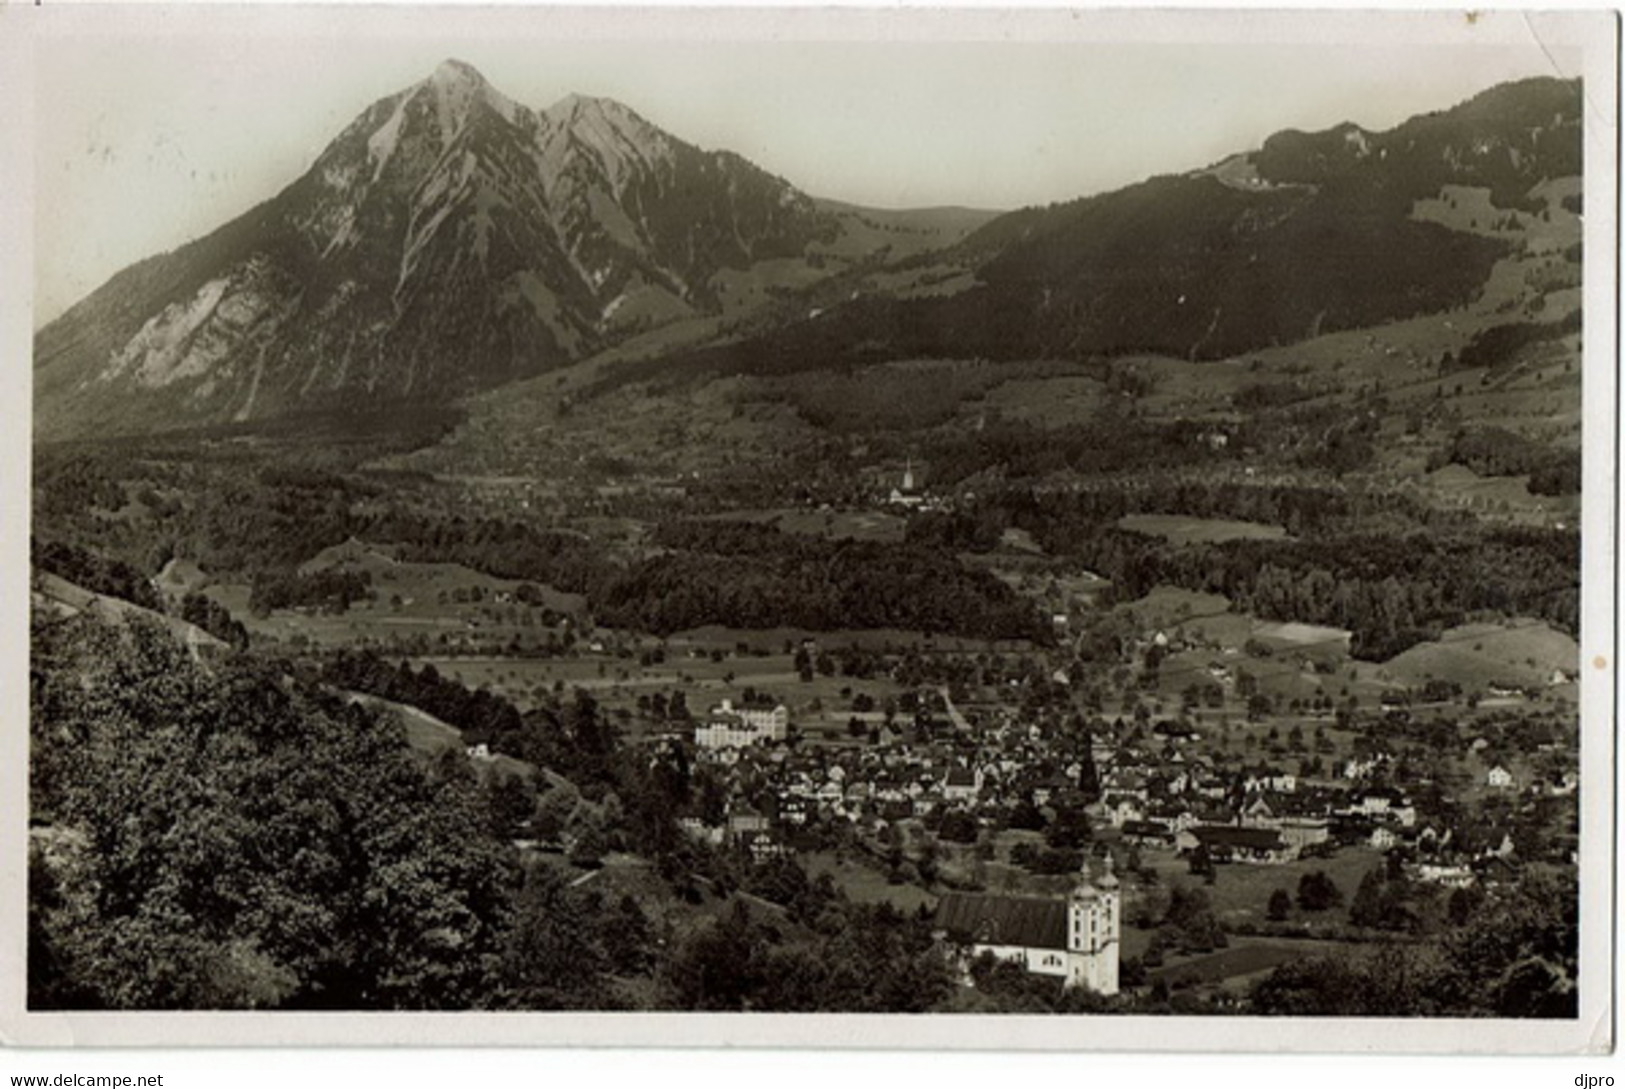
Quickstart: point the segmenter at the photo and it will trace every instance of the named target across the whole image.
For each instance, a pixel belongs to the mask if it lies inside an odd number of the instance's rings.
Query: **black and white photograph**
[[[1618,24],[1612,13],[733,9],[73,7],[0,11],[21,133],[7,139],[7,393],[24,406],[8,473],[4,972],[8,1044],[407,1043],[848,1046],[853,1023],[887,1046],[1597,1054],[1614,1048]]]

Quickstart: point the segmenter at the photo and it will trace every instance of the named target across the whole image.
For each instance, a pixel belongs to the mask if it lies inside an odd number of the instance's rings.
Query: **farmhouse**
[[[1325,818],[1308,816],[1294,816],[1281,819],[1276,826],[1279,833],[1288,846],[1300,851],[1305,848],[1328,842],[1330,838],[1330,824]]]
[[[1175,833],[1166,823],[1154,820],[1131,820],[1123,823],[1121,830],[1124,843],[1136,846],[1151,848],[1170,848],[1174,845]]]
[[[1189,852],[1204,846],[1214,861],[1234,861],[1251,863],[1278,864],[1292,860],[1298,853],[1297,849],[1282,838],[1279,832],[1273,829],[1227,825],[1200,825],[1177,834],[1176,845],[1182,851]]]
[[[1120,894],[1109,856],[1098,882],[1090,882],[1086,867],[1068,898],[947,893],[938,904],[935,929],[939,936],[967,949],[971,959],[986,953],[1023,965],[1029,973],[1059,977],[1069,986],[1082,987],[1103,995],[1115,995],[1119,988]]]

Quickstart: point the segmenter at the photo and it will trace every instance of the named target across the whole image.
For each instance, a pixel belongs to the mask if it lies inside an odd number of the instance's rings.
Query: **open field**
[[[1418,201],[1412,211],[1413,218],[1438,223],[1455,230],[1524,242],[1531,254],[1557,253],[1581,240],[1583,226],[1580,217],[1561,206],[1561,196],[1578,194],[1579,178],[1542,182],[1530,195],[1545,198],[1546,205],[1542,213],[1514,212],[1496,208],[1491,202],[1489,188],[1452,185],[1444,185],[1438,197]]]
[[[872,866],[850,858],[839,859],[831,852],[819,852],[801,856],[809,876],[815,879],[828,872],[837,887],[850,899],[859,903],[889,903],[900,910],[911,914],[924,905],[934,907],[938,897],[915,885],[890,883],[885,875]]]
[[[451,749],[462,749],[463,743],[461,731],[439,719],[415,707],[359,692],[345,693],[352,702],[359,703],[371,709],[394,713],[405,728],[408,743],[416,752],[432,757]]]
[[[679,657],[644,667],[635,659],[596,655],[573,658],[518,659],[495,657],[427,657],[415,659],[416,665],[432,664],[439,673],[472,688],[487,688],[523,707],[533,706],[543,692],[583,689],[612,711],[635,712],[640,697],[684,692],[690,713],[699,716],[724,699],[740,700],[747,688],[782,699],[791,710],[792,720],[805,736],[844,740],[853,698],[864,693],[878,706],[903,689],[885,676],[869,680],[815,674],[811,681],[801,681],[788,655],[727,657],[719,662],[706,658]]]
[[[517,595],[522,582],[489,576],[457,564],[408,562],[395,559],[388,550],[353,540],[324,550],[300,567],[302,575],[320,571],[365,572],[370,578],[371,598],[354,602],[342,614],[302,608],[277,609],[262,617],[251,610],[251,586],[236,581],[209,584],[202,592],[234,615],[254,636],[293,644],[306,643],[322,647],[374,645],[386,653],[411,653],[469,645],[533,645],[546,642],[554,630],[546,626],[547,613],[579,618],[585,614],[585,600],[579,595],[562,592],[544,584],[531,584],[536,604],[523,603]]]
[[[1046,427],[1074,425],[1093,418],[1107,399],[1106,388],[1097,378],[1081,375],[1060,375],[1052,377],[1019,378],[1002,384],[989,391],[977,407],[984,411],[998,413],[1001,418],[1019,420]]]
[[[1131,514],[1120,518],[1117,524],[1120,528],[1148,535],[1161,537],[1173,544],[1216,543],[1232,540],[1282,540],[1288,538],[1283,527],[1252,522],[1158,514]]]
[[[1348,655],[1352,634],[1348,629],[1294,622],[1276,622],[1259,620],[1254,623],[1251,639],[1277,654],[1287,653],[1300,654],[1317,661],[1337,662]]]
[[[1481,477],[1465,465],[1451,464],[1422,477],[1422,483],[1440,505],[1461,508],[1483,513],[1509,515],[1522,524],[1543,525],[1555,523],[1577,524],[1580,502],[1579,496],[1537,496],[1528,490],[1526,477]]]
[[[889,628],[818,630],[790,627],[754,629],[707,625],[676,632],[665,638],[666,646],[677,649],[697,648],[709,652],[713,647],[731,652],[742,646],[750,653],[779,653],[786,644],[796,645],[808,640],[824,648],[852,647],[876,650],[912,648],[922,653],[977,653],[988,650],[1019,652],[1031,649],[1031,644],[1021,640],[983,640]]]
[[[466,596],[475,592],[488,599],[498,594],[512,595],[523,583],[484,574],[459,564],[403,561],[395,558],[387,547],[378,547],[353,539],[343,544],[324,549],[298,568],[302,574],[330,570],[368,573],[377,596],[386,600],[393,596],[402,598],[396,613],[403,616],[436,615],[433,606],[457,603],[454,598],[460,591]],[[584,612],[586,599],[581,595],[562,592],[544,584],[531,584],[538,590],[541,605],[559,612],[578,616]]]
[[[1170,629],[1177,625],[1198,621],[1206,624],[1223,614],[1228,614],[1230,607],[1230,600],[1220,595],[1198,593],[1168,586],[1158,586],[1141,598],[1118,606],[1119,610],[1131,614],[1139,625],[1146,630]]]
[[[1379,668],[1380,677],[1415,686],[1432,679],[1456,682],[1469,691],[1480,691],[1492,685],[1541,688],[1550,685],[1558,674],[1571,678],[1579,669],[1579,648],[1573,638],[1539,621],[1525,619],[1499,624],[1470,624],[1447,630],[1437,641],[1419,644],[1401,653]]]
[[[1152,980],[1163,979],[1171,986],[1224,982],[1228,987],[1245,986],[1283,964],[1309,957],[1345,952],[1348,944],[1332,941],[1239,936],[1230,938],[1228,947],[1211,953],[1190,957],[1171,956],[1163,967],[1151,970],[1147,976]]]
[[[1274,865],[1233,863],[1217,865],[1215,884],[1205,885],[1202,879],[1189,874],[1189,862],[1166,852],[1143,852],[1142,867],[1157,871],[1160,887],[1180,885],[1204,889],[1220,921],[1265,923],[1268,900],[1275,889],[1286,889],[1295,899],[1290,919],[1332,923],[1347,923],[1347,909],[1362,878],[1372,869],[1383,866],[1383,853],[1363,847],[1344,847],[1332,858],[1300,860]],[[1323,912],[1302,912],[1296,905],[1296,892],[1302,876],[1318,871],[1326,872],[1343,895],[1343,905]],[[1125,917],[1132,917],[1134,898],[1146,895],[1144,889],[1128,892],[1136,883],[1125,875]]]
[[[906,523],[903,518],[883,511],[865,510],[811,510],[804,508],[780,508],[770,510],[736,511],[702,520],[750,522],[773,526],[784,532],[833,540],[845,539],[896,543],[903,539]]]

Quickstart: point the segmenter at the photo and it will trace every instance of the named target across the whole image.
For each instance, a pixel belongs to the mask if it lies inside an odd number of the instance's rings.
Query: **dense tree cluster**
[[[1476,333],[1455,357],[1452,369],[1467,369],[1484,368],[1492,371],[1510,364],[1525,348],[1579,333],[1582,327],[1582,313],[1578,308],[1556,322],[1527,322],[1505,323],[1491,326]]]
[[[325,682],[339,688],[372,694],[388,700],[414,706],[461,730],[468,744],[487,743],[516,734],[521,729],[520,712],[511,702],[486,690],[471,690],[455,680],[442,677],[431,663],[416,671],[404,660],[394,667],[370,648],[357,651],[340,650],[325,661],[321,676]]]
[[[249,640],[247,631],[243,624],[232,616],[230,611],[205,595],[198,593],[186,593],[181,600],[179,614],[181,619],[192,624],[239,651],[247,648]]]
[[[277,570],[263,570],[256,572],[252,579],[249,606],[254,615],[265,616],[275,609],[299,608],[337,614],[342,613],[353,603],[367,599],[371,594],[371,576],[369,572],[325,569],[306,573]]]
[[[1447,447],[1435,453],[1429,460],[1429,470],[1451,463],[1463,465],[1482,476],[1529,476],[1528,489],[1535,494],[1556,495],[1574,495],[1580,492],[1582,471],[1581,452],[1577,449],[1556,449],[1499,428],[1468,428],[1457,432]]]
[[[1012,480],[1037,479],[1064,472],[1087,474],[1134,472],[1142,475],[1149,469],[1182,467],[1199,460],[1226,461],[1235,454],[1227,448],[1216,453],[1204,438],[1212,429],[1193,422],[1155,423],[1136,420],[1114,412],[1092,423],[1055,427],[1042,427],[1019,420],[997,420],[973,432],[940,431],[923,437],[920,450],[932,467],[932,481],[939,486],[953,486],[987,472]]]
[[[93,593],[114,597],[154,610],[162,609],[162,604],[157,593],[146,576],[130,564],[69,543],[31,538],[31,561],[34,567],[58,576]]]
[[[33,904],[42,953],[57,972],[30,980],[31,1005],[103,1008],[441,1008],[484,1005],[487,962],[501,950],[509,862],[478,828],[471,777],[427,776],[410,759],[397,726],[294,685],[246,659],[207,673],[157,626],[112,627],[84,617],[36,627],[32,684],[31,812],[58,831],[59,860]]]
[[[766,525],[732,522],[691,522],[662,527],[658,539],[675,550],[641,562],[603,587],[594,602],[600,622],[661,633],[712,623],[748,628],[791,626],[818,630],[890,628],[962,635],[975,638],[1048,639],[1051,634],[1033,607],[993,575],[964,566],[952,554],[916,546],[864,541],[831,541],[793,536]]]
[[[1139,597],[1161,583],[1227,596],[1237,609],[1273,619],[1305,622],[1350,629],[1355,657],[1385,659],[1478,613],[1537,616],[1572,634],[1578,628],[1578,539],[1576,533],[1536,530],[1497,530],[1471,536],[1364,536],[1293,542],[1232,541],[1214,545],[1174,547],[1123,531],[1107,530],[1082,540],[1071,552],[1090,569],[1111,578],[1123,598]]]
[[[1458,515],[1431,515],[1408,497],[1325,488],[1283,488],[1162,482],[1138,486],[1085,488],[1059,496],[1012,489],[952,514],[922,516],[910,521],[910,540],[945,547],[991,547],[1007,527],[1025,529],[1061,563],[1076,563],[1110,580],[1116,600],[1134,600],[1161,584],[1227,596],[1237,609],[1268,618],[1350,628],[1355,656],[1385,659],[1476,614],[1536,616],[1574,634],[1578,626],[1579,536],[1574,530],[1481,527]],[[1123,513],[1172,509],[1198,516],[1232,514],[1285,524],[1305,538],[1176,544],[1116,526]],[[1372,532],[1372,523],[1386,523],[1401,532]]]
[[[674,953],[669,972],[679,1006],[685,1009],[796,1012],[926,1012],[951,997],[954,984],[946,962],[932,938],[928,921],[903,915],[888,905],[835,904],[803,924],[754,911],[741,901],[722,918],[695,932]]]
[[[126,496],[118,477],[102,459],[91,454],[71,451],[59,457],[42,459],[36,464],[34,498],[36,515],[77,515],[99,510],[107,512],[117,511],[125,504]]]
[[[1254,1013],[1307,1016],[1479,1016],[1573,1018],[1578,1011],[1578,901],[1573,872],[1531,867],[1515,885],[1493,887],[1483,898],[1462,907],[1460,923],[1436,942],[1378,946],[1370,955],[1304,958],[1279,967],[1251,989],[1249,1007]],[[1368,878],[1355,900],[1376,900],[1381,879]]]
[[[1065,491],[1007,486],[951,512],[922,513],[909,519],[907,540],[959,550],[986,551],[997,546],[1004,530],[1015,526],[1059,537],[1068,531],[1095,532],[1127,515],[1157,513],[1247,521],[1280,526],[1291,536],[1339,534],[1375,522],[1417,529],[1447,530],[1472,524],[1466,515],[1431,510],[1415,497],[1399,492],[1355,488],[1339,484],[1263,483],[1171,474],[1137,474],[1086,481]]]

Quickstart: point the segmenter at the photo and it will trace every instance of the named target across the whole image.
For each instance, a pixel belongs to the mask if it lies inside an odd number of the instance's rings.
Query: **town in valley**
[[[278,194],[211,233],[132,266],[36,331],[34,369],[28,995],[32,1009],[691,1010],[1569,1018],[1578,1017],[1582,169],[1580,82],[1539,77],[1491,86],[1386,129],[1287,130],[1211,164],[1039,208],[882,210],[813,197],[732,152],[701,150],[609,98],[523,104],[453,59],[371,105]]]

